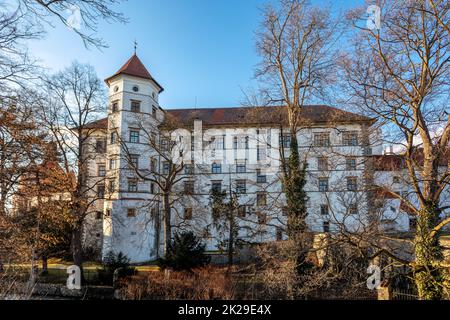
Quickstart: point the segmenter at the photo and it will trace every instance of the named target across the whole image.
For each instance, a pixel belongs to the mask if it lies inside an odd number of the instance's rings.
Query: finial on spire
[[[137,52],[137,48],[138,44],[136,40],[134,42],[134,54],[138,53]]]

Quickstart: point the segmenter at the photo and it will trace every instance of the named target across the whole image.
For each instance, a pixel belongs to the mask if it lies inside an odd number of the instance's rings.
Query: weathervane
[[[134,42],[134,51],[135,55],[137,52],[137,48],[138,44],[136,40]]]

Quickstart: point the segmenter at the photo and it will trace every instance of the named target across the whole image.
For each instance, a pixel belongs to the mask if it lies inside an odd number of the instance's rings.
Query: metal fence
[[[412,290],[402,290],[396,289],[392,291],[392,300],[418,300],[418,296],[416,292]]]

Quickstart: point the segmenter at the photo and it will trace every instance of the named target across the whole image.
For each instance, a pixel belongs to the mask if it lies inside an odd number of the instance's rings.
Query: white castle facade
[[[211,203],[211,189],[221,190],[236,195],[239,203],[237,218],[239,225],[238,237],[246,244],[286,239],[286,226],[285,201],[280,178],[279,160],[282,153],[289,155],[290,137],[284,133],[280,107],[265,107],[256,112],[254,108],[229,108],[165,110],[157,103],[163,89],[147,70],[135,54],[116,74],[106,80],[109,91],[109,105],[107,118],[92,123],[88,128],[94,132],[90,139],[90,148],[86,149],[90,156],[88,177],[96,200],[85,225],[84,241],[86,246],[96,247],[105,255],[108,251],[123,252],[134,262],[151,261],[162,255],[165,235],[162,212],[164,203],[161,188],[165,175],[175,175],[170,195],[165,201],[170,200],[172,232],[191,230],[203,238],[209,251],[220,251],[223,234],[215,219]],[[368,199],[367,186],[376,183],[392,184],[400,193],[408,188],[401,174],[374,165],[374,158],[379,164],[385,161],[378,131],[374,129],[373,119],[327,106],[306,106],[302,112],[304,123],[297,135],[300,155],[307,163],[308,225],[313,232],[332,232],[341,224],[356,230],[363,223],[369,207],[373,205]],[[402,208],[400,201],[391,201],[380,217],[380,227],[407,233],[414,221]],[[172,156],[178,160],[174,165],[158,150],[153,147],[156,141],[160,144],[167,122],[180,124],[180,129],[172,138],[190,147],[170,150]]]

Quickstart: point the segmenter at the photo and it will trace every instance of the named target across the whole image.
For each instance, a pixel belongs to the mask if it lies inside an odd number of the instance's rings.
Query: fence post
[[[118,282],[120,279],[120,275],[119,273],[124,269],[122,268],[118,268],[114,271],[113,276],[113,288],[117,288],[118,286]]]
[[[392,298],[392,292],[390,287],[388,286],[380,286],[377,290],[377,299],[380,300],[391,300]]]

